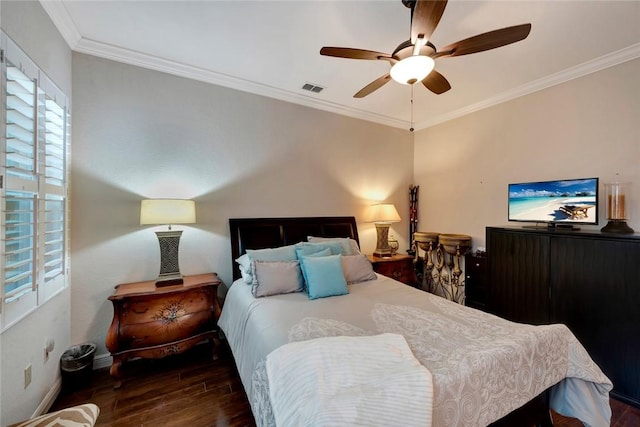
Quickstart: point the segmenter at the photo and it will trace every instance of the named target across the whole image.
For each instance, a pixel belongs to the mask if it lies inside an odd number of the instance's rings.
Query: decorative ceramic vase
[[[388,240],[388,244],[391,250],[391,256],[395,255],[397,251],[399,248],[399,243],[395,238],[393,235],[391,235]]]

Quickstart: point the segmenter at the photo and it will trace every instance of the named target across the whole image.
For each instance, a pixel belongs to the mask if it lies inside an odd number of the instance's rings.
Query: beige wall
[[[403,248],[407,247],[408,188],[412,181],[413,141],[409,132],[182,78],[81,54],[73,54],[74,119],[73,136],[71,246],[73,291],[72,340],[77,342],[89,340],[99,344],[98,356],[105,354],[104,339],[112,317],[111,303],[107,300],[115,285],[122,282],[155,279],[159,271],[159,249],[154,227],[140,227],[139,222],[140,199],[157,197],[194,198],[197,204],[197,225],[185,227],[180,246],[180,267],[185,275],[215,270],[228,285],[232,278],[228,220],[233,217],[355,215],[358,222],[363,251],[371,252],[375,249],[375,230],[372,224],[359,222],[367,205],[382,199],[395,203],[404,221],[392,227]]]
[[[66,289],[0,335],[0,427],[30,417],[36,412],[43,409],[55,399],[60,376],[58,361],[62,353],[70,344],[70,290]],[[1,11],[0,26],[67,95],[71,98],[71,51],[41,6],[38,1],[7,1],[3,0],[0,4]],[[23,370],[29,363],[32,367],[32,382],[25,390]],[[55,340],[55,348],[46,362],[44,356],[45,342],[49,339]]]
[[[600,177],[600,202],[604,204],[602,184],[616,181],[631,182],[631,218],[628,224],[640,233],[640,78],[640,60],[635,60],[456,119],[416,133],[414,162],[415,182],[420,185],[419,230],[472,235],[474,247],[485,245],[485,225],[507,225],[507,187],[509,183],[592,177]],[[600,211],[599,225],[581,228],[598,230],[606,224],[603,207]]]

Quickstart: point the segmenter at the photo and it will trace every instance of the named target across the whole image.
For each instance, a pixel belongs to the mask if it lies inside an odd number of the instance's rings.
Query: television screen
[[[598,212],[598,178],[588,178],[586,179],[578,179],[509,184],[508,221],[516,221],[550,223],[560,222],[590,224],[597,224]]]

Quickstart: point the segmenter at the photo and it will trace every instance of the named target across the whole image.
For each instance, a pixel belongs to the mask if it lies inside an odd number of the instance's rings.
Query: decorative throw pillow
[[[374,271],[371,263],[365,255],[359,254],[360,255],[347,256],[343,256],[341,260],[345,278],[348,284],[363,282],[377,279],[377,276]]]
[[[303,277],[305,284],[305,289],[306,287],[306,281],[307,283],[306,276],[305,265],[304,263],[306,258],[311,257],[322,257],[332,255],[331,252],[330,248],[326,248],[319,251],[310,253],[311,254],[305,255],[300,255],[299,257],[300,267],[302,271]]]
[[[347,294],[349,293],[343,271],[341,260],[341,255],[330,255],[328,256],[316,257],[310,256],[304,257],[303,266],[309,299],[314,299],[327,297]]]
[[[357,241],[353,239],[349,238],[332,238],[311,236],[307,236],[308,242],[316,243],[335,242],[339,243],[343,246],[342,255],[353,255],[360,254],[360,250]]]
[[[247,249],[246,252],[249,257],[252,261],[292,261],[296,260],[295,245],[290,245],[274,248],[268,248],[255,250],[253,249]]]
[[[256,250],[251,249],[247,249],[246,252],[249,258],[251,265],[249,272],[253,275],[254,270],[253,263],[257,261],[296,261],[297,259],[294,245],[285,246],[276,248],[268,248]],[[255,284],[256,278],[252,275],[250,284]]]
[[[300,266],[298,261],[254,261],[254,273],[255,281],[252,287],[252,294],[256,297],[260,297],[297,292],[301,292],[304,285]]]
[[[310,255],[325,249],[330,249],[332,255],[339,255],[343,253],[343,248],[341,244],[337,242],[315,243],[305,242],[301,242],[294,245],[295,249],[298,259],[302,256]]]

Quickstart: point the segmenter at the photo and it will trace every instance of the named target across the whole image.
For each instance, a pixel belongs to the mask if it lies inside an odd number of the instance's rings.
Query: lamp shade
[[[401,220],[397,210],[393,204],[375,204],[371,205],[367,213],[366,222],[387,223],[400,222]]]
[[[140,220],[140,225],[156,225],[187,224],[196,222],[195,202],[191,200],[167,199],[146,199],[141,201]]]

